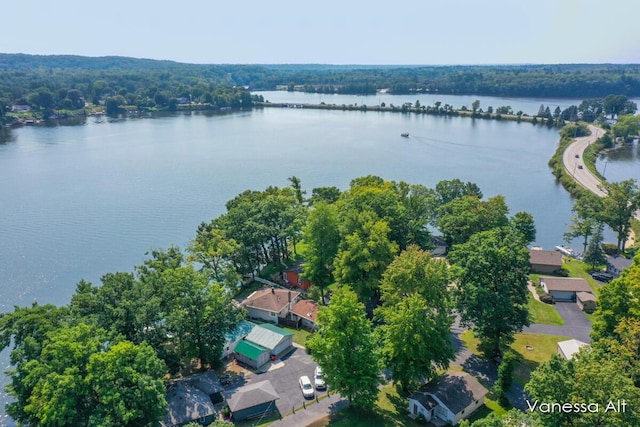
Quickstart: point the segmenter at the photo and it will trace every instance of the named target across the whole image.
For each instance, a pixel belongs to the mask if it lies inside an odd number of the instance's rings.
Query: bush
[[[617,245],[613,243],[602,243],[602,248],[605,253],[609,255],[615,255],[617,252]]]
[[[544,294],[540,296],[540,301],[547,304],[554,304],[555,302],[554,298],[549,294],[548,293],[544,293]]]
[[[569,277],[569,271],[566,269],[562,267],[561,268],[554,271],[553,270],[553,274],[558,276],[565,277]]]

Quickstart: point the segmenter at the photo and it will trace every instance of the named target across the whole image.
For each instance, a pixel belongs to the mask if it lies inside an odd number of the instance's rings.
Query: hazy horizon
[[[535,4],[498,0],[481,2],[435,3],[412,0],[402,0],[384,6],[327,0],[320,5],[308,5],[303,8],[292,0],[276,0],[266,3],[253,0],[219,4],[202,0],[184,0],[179,4],[156,4],[152,6],[119,0],[94,8],[79,0],[38,4],[15,0],[6,0],[3,6],[3,24],[0,28],[0,52],[42,55],[115,56],[172,61],[193,64],[302,65],[470,65],[585,64],[640,64],[640,26],[635,22],[640,13],[640,2],[613,0],[604,5],[596,0],[541,0]]]

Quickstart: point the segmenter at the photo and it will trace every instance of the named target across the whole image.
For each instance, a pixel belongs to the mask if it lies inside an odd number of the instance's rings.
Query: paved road
[[[601,187],[603,183],[584,166],[583,156],[586,148],[591,144],[596,141],[603,131],[595,126],[587,125],[592,135],[576,138],[574,142],[567,147],[563,154],[563,164],[568,174],[572,176],[577,183],[599,196],[605,196],[606,192]]]
[[[533,324],[528,327],[524,328],[523,332],[562,336],[565,336],[589,343],[591,342],[590,333],[592,329],[590,322],[585,315],[575,303],[571,302],[558,302],[554,306],[566,324],[560,326],[554,325]]]

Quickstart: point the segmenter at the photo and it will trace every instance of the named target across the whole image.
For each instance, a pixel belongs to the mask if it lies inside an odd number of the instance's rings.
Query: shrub
[[[547,304],[554,304],[555,302],[554,298],[549,294],[548,293],[544,293],[544,294],[540,296],[540,301]]]
[[[561,267],[561,268],[554,271],[553,274],[558,276],[565,277],[569,277],[569,271],[567,270],[563,267]]]
[[[609,255],[613,255],[617,253],[617,245],[613,243],[602,243],[602,248],[605,253]]]

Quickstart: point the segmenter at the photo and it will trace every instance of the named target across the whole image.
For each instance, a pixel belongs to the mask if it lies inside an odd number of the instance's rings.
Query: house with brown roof
[[[484,398],[488,394],[488,390],[469,374],[464,372],[448,371],[435,380],[423,386],[409,398],[409,408],[410,416],[415,418],[421,415],[429,422],[440,423],[444,422],[455,425],[472,415],[478,409],[484,405]]]
[[[301,326],[307,329],[314,330],[319,329],[316,323],[317,319],[317,313],[319,309],[318,305],[315,301],[311,300],[299,300],[295,306],[291,309],[290,316],[293,321],[297,321],[299,326]]]
[[[592,289],[586,280],[581,278],[554,277],[542,276],[539,279],[540,285],[544,291],[552,296],[556,301],[577,301],[577,293],[582,292],[592,294]]]
[[[296,304],[300,295],[300,292],[284,289],[280,289],[273,287],[266,287],[254,292],[241,303],[247,310],[250,318],[257,319],[261,319],[268,322],[278,323],[278,318],[286,318],[290,311]]]
[[[559,251],[554,251],[538,249],[530,249],[529,252],[530,257],[531,271],[535,273],[543,273],[549,274],[554,272],[562,267],[562,255]]]

